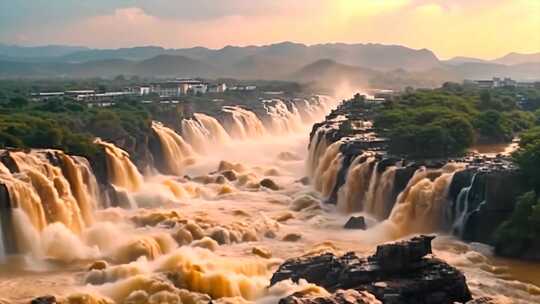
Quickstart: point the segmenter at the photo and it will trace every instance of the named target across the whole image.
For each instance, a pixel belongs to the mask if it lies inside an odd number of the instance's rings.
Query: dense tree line
[[[375,120],[375,126],[382,135],[390,139],[389,148],[392,153],[414,157],[441,157],[459,155],[475,143],[498,143],[509,142],[520,132],[534,126],[538,118],[530,111],[524,111],[522,101],[527,101],[528,110],[540,106],[538,90],[528,90],[513,88],[503,88],[484,90],[462,85],[448,83],[439,89],[429,90],[410,90],[385,103],[379,110]]]
[[[539,259],[538,252],[540,252],[540,127],[535,127],[522,134],[520,142],[520,147],[513,155],[515,163],[520,167],[524,180],[530,190],[518,198],[515,209],[510,219],[498,228],[496,235],[496,249],[499,254],[510,256],[515,256],[535,259]]]

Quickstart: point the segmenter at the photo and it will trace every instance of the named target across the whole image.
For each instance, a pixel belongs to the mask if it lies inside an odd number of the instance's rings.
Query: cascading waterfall
[[[475,173],[472,177],[470,185],[461,189],[453,206],[453,210],[448,210],[450,214],[447,219],[451,226],[453,234],[463,239],[465,238],[465,228],[469,219],[474,212],[480,209],[485,202],[485,198],[483,195],[473,194],[478,192],[473,190],[481,183],[481,179],[478,173]]]
[[[271,119],[271,130],[276,134],[283,134],[297,132],[301,130],[303,125],[302,118],[295,104],[292,102],[290,111],[286,103],[279,99],[277,100],[263,101],[266,110]]]
[[[230,136],[218,120],[210,116],[200,113],[195,113],[194,115],[195,119],[186,119],[182,121],[182,135],[191,145],[197,152],[205,154],[209,152],[212,147],[228,144],[231,140]]]
[[[141,187],[143,183],[143,177],[136,167],[131,161],[127,152],[110,143],[105,142],[99,139],[94,142],[104,148],[106,155],[108,176],[111,182],[114,186],[122,188],[132,192],[138,191]]]
[[[90,209],[89,201],[78,201],[72,191],[72,187],[69,182],[67,176],[63,174],[61,168],[51,165],[47,159],[41,155],[29,154],[22,152],[10,153],[20,172],[26,174],[30,179],[32,185],[40,197],[46,217],[48,223],[60,222],[76,233],[80,233],[85,225],[81,209]],[[68,166],[67,172],[72,171],[72,175],[81,174],[80,170]],[[73,188],[81,187],[85,187],[82,183],[82,179],[77,180],[72,181],[79,184],[73,186]]]
[[[364,153],[363,155],[357,156],[350,166],[346,176],[345,183],[338,192],[337,207],[339,211],[345,213],[344,214],[362,211],[365,200],[365,196],[369,187],[370,178],[373,173],[373,167],[375,167],[374,162],[377,160],[368,153]]]
[[[171,129],[166,127],[159,123],[155,122],[152,125],[153,130],[157,135],[159,139],[163,153],[163,157],[169,170],[176,175],[181,175],[184,173],[184,169],[193,162],[193,158],[197,155],[196,154],[192,146],[187,143],[182,137]]]
[[[11,227],[6,227],[6,223],[2,223],[3,245],[6,245],[6,237],[14,241],[10,247],[10,251],[28,252],[30,251],[36,253],[36,238],[39,239],[39,233],[52,224],[61,225],[75,234],[80,234],[84,228],[92,225],[94,221],[93,214],[98,202],[97,182],[88,164],[79,158],[67,155],[60,151],[50,150],[37,150],[29,153],[21,152],[6,152],[3,156],[4,160],[10,162],[11,171],[4,165],[0,166],[0,182],[5,188],[8,194],[7,201],[3,202],[3,212],[12,213],[3,215],[4,219],[10,218]],[[5,251],[7,246],[3,246]]]
[[[261,120],[257,117],[255,113],[237,106],[226,106],[221,109],[225,112],[230,113],[232,117],[232,124],[230,127],[230,133],[234,138],[243,140],[251,138],[258,138],[267,135],[267,131]]]
[[[318,165],[322,158],[328,147],[328,141],[326,140],[325,133],[324,129],[317,129],[316,133],[313,136],[309,145],[309,149],[308,154],[306,166],[308,172],[307,173],[310,178],[315,178],[315,175]]]
[[[423,167],[417,170],[409,182],[405,190],[400,193],[389,217],[388,221],[395,226],[398,237],[414,233],[424,233],[437,231],[443,228],[445,209],[448,205],[449,199],[448,194],[450,186],[454,173],[460,168],[448,165],[443,168],[436,170],[430,170]]]
[[[325,152],[317,166],[314,175],[313,183],[316,190],[320,192],[324,197],[328,197],[331,193],[336,183],[338,171],[340,170],[343,159],[343,157],[340,151],[341,146],[342,142],[338,141],[330,145],[325,151]]]
[[[375,203],[374,208],[369,212],[377,218],[381,220],[387,218],[391,211],[393,206],[392,202],[393,198],[392,196],[397,168],[396,166],[392,166],[385,169],[379,180],[380,181],[376,189],[374,198]]]

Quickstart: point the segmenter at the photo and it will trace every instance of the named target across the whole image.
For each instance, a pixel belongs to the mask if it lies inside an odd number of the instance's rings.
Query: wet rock
[[[236,181],[237,179],[237,173],[236,175],[235,171],[229,170],[225,170],[227,171],[222,171],[220,174],[226,178],[227,180],[232,181]]]
[[[179,228],[172,236],[175,240],[180,246],[187,245],[189,245],[194,240],[192,235],[190,231],[186,229],[182,228]]]
[[[107,268],[108,267],[108,263],[106,261],[102,260],[97,260],[99,261],[96,261],[92,264],[89,266],[88,271],[97,270],[103,270]]]
[[[228,181],[227,180],[224,176],[221,175],[216,177],[214,182],[217,184],[224,184]]]
[[[344,226],[345,229],[353,229],[366,230],[367,227],[365,222],[365,218],[362,216],[352,216],[346,223]]]
[[[272,239],[276,238],[276,236],[277,236],[275,232],[271,230],[269,230],[265,232],[264,236],[267,238]]]
[[[57,303],[56,297],[54,296],[49,295],[47,296],[39,297],[32,300],[31,301],[30,303],[33,304],[53,304]]]
[[[302,237],[300,234],[296,233],[292,233],[288,234],[283,237],[283,241],[291,242],[295,242],[299,241]]]
[[[233,213],[233,215],[238,216],[248,216],[250,215],[246,212],[242,210],[234,210]]]
[[[285,222],[289,220],[294,218],[294,214],[290,213],[292,212],[288,212],[277,216],[275,219],[278,222]]]
[[[229,231],[221,227],[216,227],[210,231],[209,237],[213,239],[218,242],[218,244],[222,245],[231,243],[231,240]]]
[[[386,244],[378,246],[375,254],[370,258],[378,263],[379,266],[384,270],[394,271],[408,268],[412,263],[420,261],[425,256],[432,253],[431,242],[435,237],[433,236],[418,236],[420,237],[415,237],[409,240],[390,244]]]
[[[313,197],[309,195],[303,195],[293,200],[293,201],[290,206],[290,209],[294,211],[300,211],[315,205],[318,205],[319,202]]]
[[[270,250],[265,248],[257,247],[253,247],[252,252],[254,254],[263,258],[264,258],[268,259],[272,257],[272,254]]]
[[[307,177],[304,177],[298,180],[298,182],[299,182],[304,185],[309,185],[310,183],[310,178],[306,176]]]
[[[280,281],[290,279],[295,282],[304,279],[311,283],[321,286],[330,292],[335,292],[340,289],[353,289],[359,291],[366,291],[372,294],[383,303],[424,304],[440,304],[465,303],[472,299],[464,276],[460,271],[441,260],[430,256],[432,236],[420,236],[407,241],[379,246],[375,255],[366,258],[362,258],[351,252],[339,257],[331,253],[305,258],[290,259],[280,266],[271,279],[272,285]]]
[[[275,191],[279,190],[281,188],[272,180],[267,178],[262,180],[261,180],[259,184],[264,187]]]
[[[337,292],[329,296],[322,296],[306,297],[301,293],[296,293],[280,300],[278,304],[381,304],[381,302],[372,295],[367,292],[361,292],[354,290],[338,290]]]

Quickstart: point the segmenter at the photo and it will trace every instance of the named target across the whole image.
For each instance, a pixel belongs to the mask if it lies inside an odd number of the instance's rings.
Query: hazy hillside
[[[510,54],[493,62],[469,57],[458,57],[445,61],[440,61],[431,51],[424,49],[418,50],[396,45],[366,44],[321,44],[309,46],[297,43],[284,42],[272,45],[239,47],[229,46],[217,50],[200,47],[181,49],[168,49],[152,46],[104,50],[73,47],[52,46],[29,48],[0,45],[0,78],[25,77],[113,77],[119,74],[160,77],[230,77],[248,79],[291,79],[301,81],[314,81],[327,82],[345,78],[354,83],[363,84],[369,81],[379,86],[389,85],[394,86],[412,85],[429,87],[438,85],[445,81],[460,81],[464,79],[490,78],[495,76],[522,79],[540,79],[539,64],[529,64],[539,58],[540,54]],[[510,65],[516,62],[521,64]]]
[[[388,71],[379,71],[371,69],[338,63],[329,59],[324,59],[305,66],[288,77],[292,80],[306,82],[313,82],[317,83],[321,86],[328,88],[345,83],[355,86],[378,88],[383,88],[400,89],[408,86],[428,88],[436,87],[446,81],[461,81],[460,77],[455,74],[451,69],[445,68],[435,68],[423,71],[410,72],[403,69],[399,69]]]
[[[89,48],[81,47],[66,46],[54,45],[47,46],[29,47],[23,47],[19,46],[2,44],[0,42],[0,58],[16,58],[20,59],[27,58],[37,58],[58,57],[66,55],[75,52],[86,50]]]
[[[497,59],[492,62],[502,64],[509,65],[515,65],[527,63],[540,63],[540,51],[539,53],[529,54],[527,54],[511,53],[507,55]]]
[[[540,63],[531,63],[508,66],[508,65],[488,63],[465,63],[451,68],[455,73],[465,79],[490,79],[493,77],[509,77],[520,80],[536,80],[540,79]]]
[[[305,82],[317,82],[335,84],[343,81],[347,81],[356,85],[364,85],[369,84],[369,80],[373,77],[381,73],[369,69],[353,66],[341,64],[329,59],[322,59],[306,66],[291,75],[290,74],[290,79],[294,79]]]
[[[206,63],[183,56],[165,55],[161,55],[136,63],[133,67],[133,69],[130,74],[146,76],[156,76],[198,77],[211,77],[219,74],[216,69]]]

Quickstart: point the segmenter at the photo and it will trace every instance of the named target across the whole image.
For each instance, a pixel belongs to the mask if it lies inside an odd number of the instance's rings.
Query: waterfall
[[[448,202],[448,192],[454,173],[441,170],[428,170],[425,168],[419,168],[409,182],[405,190],[399,195],[395,205],[388,219],[396,228],[397,237],[407,235],[413,233],[424,233],[437,231],[442,228],[444,212]]]
[[[283,134],[297,132],[302,130],[303,125],[302,118],[295,104],[292,102],[290,111],[286,103],[279,99],[277,100],[263,101],[265,109],[270,117],[271,125],[271,130],[276,134]]]
[[[323,129],[319,128],[312,137],[309,145],[309,149],[308,154],[306,167],[308,172],[308,176],[313,179],[319,163],[322,157],[326,151],[328,147],[328,142],[325,137],[325,132]]]
[[[380,178],[374,197],[375,203],[373,208],[370,213],[380,220],[386,219],[389,215],[393,206],[393,195],[394,184],[397,167],[395,166],[389,166],[383,173]]]
[[[391,204],[393,190],[396,170],[397,170],[397,166],[391,166],[387,168],[381,173],[379,173],[378,164],[376,164],[372,174],[367,195],[366,196],[365,209],[364,211],[372,215],[377,219],[382,220],[387,218],[391,209],[389,207]]]
[[[156,122],[153,122],[152,127],[159,139],[163,153],[163,157],[168,168],[174,175],[182,175],[186,166],[187,166],[193,162],[193,158],[196,155],[192,146],[187,143],[182,137],[171,129],[164,126]]]
[[[60,222],[76,233],[80,233],[84,226],[84,221],[80,206],[84,205],[83,209],[89,206],[84,202],[79,202],[71,189],[74,188],[83,188],[82,180],[73,180],[73,187],[68,180],[68,177],[62,172],[61,168],[54,166],[47,160],[43,154],[39,154],[18,152],[10,153],[20,172],[26,174],[35,190],[39,196],[48,223]],[[66,159],[62,156],[63,153],[59,151],[59,161]],[[19,203],[27,198],[21,197]],[[75,168],[70,168],[74,171],[80,171]]]
[[[231,139],[229,135],[217,119],[201,113],[195,113],[194,115],[195,119],[186,119],[182,121],[182,134],[195,150],[200,153],[207,153],[214,147],[217,145],[224,145],[230,142]]]
[[[223,106],[223,111],[231,114],[232,117],[231,134],[234,138],[243,140],[251,138],[256,138],[261,137],[267,135],[267,131],[262,122],[256,115],[256,114],[248,110],[242,108],[238,106]]]
[[[94,142],[104,148],[106,155],[108,176],[112,184],[118,187],[121,187],[132,192],[138,191],[143,183],[143,179],[142,175],[131,161],[127,152],[110,143],[105,142],[99,139]]]
[[[337,208],[341,212],[346,213],[358,212],[363,210],[365,199],[365,195],[369,187],[370,178],[373,173],[374,162],[376,161],[374,157],[372,157],[371,153],[364,153],[353,160],[346,176],[345,183],[338,192]]]
[[[313,182],[315,189],[319,191],[324,197],[328,197],[331,193],[335,185],[337,179],[337,175],[342,163],[343,157],[340,152],[340,148],[342,144],[342,141],[337,141],[329,146],[325,151],[317,166],[315,171],[313,175]]]
[[[480,182],[481,184],[481,179],[478,173],[475,173],[472,177],[470,185],[461,189],[457,197],[451,213],[454,216],[447,219],[451,222],[452,232],[453,234],[460,237],[461,239],[465,239],[465,228],[469,219],[473,212],[479,210],[485,202],[485,198],[481,194],[480,197],[475,197],[472,190],[477,187]]]
[[[0,223],[3,241],[2,246],[6,249],[6,242],[8,238],[13,244],[10,248],[21,252],[33,251],[33,235],[37,235],[51,224],[60,224],[75,234],[80,234],[84,228],[94,224],[93,214],[99,198],[96,179],[87,162],[81,158],[67,155],[61,151],[51,150],[36,150],[29,153],[21,152],[3,152],[2,161],[9,162],[12,172],[4,165],[0,166],[0,182],[5,188],[7,192],[7,197],[2,197],[3,220],[9,219],[9,221]]]

